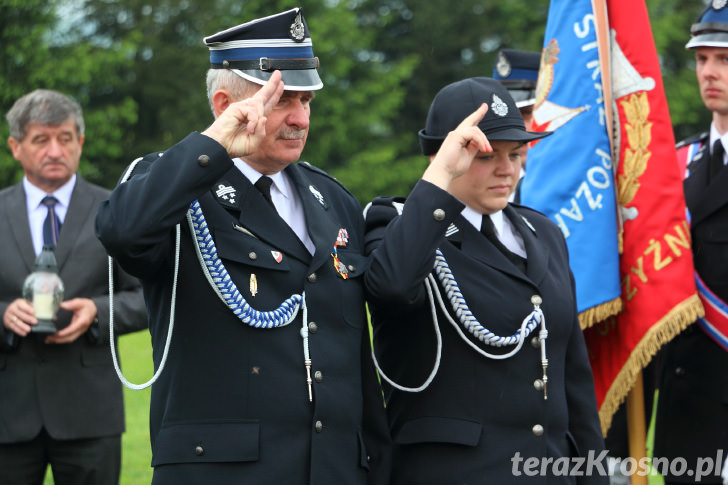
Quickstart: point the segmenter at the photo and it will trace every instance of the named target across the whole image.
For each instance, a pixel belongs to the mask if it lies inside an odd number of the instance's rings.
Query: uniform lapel
[[[694,158],[695,162],[691,164],[689,176],[684,182],[684,188],[687,207],[690,211],[691,225],[696,225],[708,216],[728,203],[728,193],[725,189],[728,185],[728,168],[722,169],[711,183],[708,182],[709,150],[705,149],[699,152],[702,156]]]
[[[294,232],[262,195],[238,169],[233,167],[216,186],[229,184],[235,191],[239,200],[237,207],[230,204],[224,204],[225,208],[237,216],[241,227],[251,232],[257,237],[289,256],[305,261],[310,261],[310,254]]]
[[[527,259],[526,270],[528,278],[538,285],[543,279],[547,273],[549,255],[548,248],[539,242],[537,234],[534,227],[523,217],[518,213],[516,209],[509,204],[504,210],[504,213],[516,228],[523,239],[527,255]]]
[[[450,242],[455,243],[460,242],[462,252],[475,259],[504,273],[523,279],[525,276],[504,254],[469,222],[461,215],[455,220],[459,231],[447,238]]]
[[[318,268],[330,258],[338,232],[340,228],[332,218],[328,210],[330,205],[334,201],[327,200],[319,190],[310,180],[297,164],[291,164],[286,168],[286,172],[294,183],[302,202],[306,219],[307,230],[315,246],[315,252],[311,264],[311,268]]]
[[[27,268],[27,272],[30,273],[36,258],[29,226],[27,209],[26,204],[26,196],[21,183],[14,186],[11,192],[6,199],[7,203],[4,209],[6,213],[5,216],[9,222],[9,233],[16,243],[20,251],[21,258]]]

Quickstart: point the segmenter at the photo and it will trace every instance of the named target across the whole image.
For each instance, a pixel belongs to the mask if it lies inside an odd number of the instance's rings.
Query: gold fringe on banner
[[[620,297],[618,297],[612,300],[585,310],[578,315],[578,316],[582,330],[590,327],[595,324],[605,320],[620,313],[623,307],[623,303]]]
[[[604,437],[611,426],[612,418],[633,386],[637,376],[649,363],[662,346],[667,343],[691,324],[704,315],[704,309],[697,295],[693,295],[677,305],[661,319],[650,327],[633,351],[620,371],[607,392],[599,411],[599,416]]]

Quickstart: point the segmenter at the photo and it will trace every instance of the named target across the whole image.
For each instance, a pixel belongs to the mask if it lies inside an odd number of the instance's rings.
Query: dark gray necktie
[[[254,185],[261,193],[271,206],[275,208],[271,195],[271,187],[273,180],[269,177],[263,175],[258,179]]]
[[[712,181],[719,171],[724,167],[724,163],[723,158],[725,151],[722,144],[720,138],[714,144],[712,154],[710,160],[710,171],[709,180]]]
[[[481,232],[516,266],[523,272],[526,273],[526,259],[512,252],[498,239],[492,219],[487,215],[482,215]]]
[[[47,196],[42,199],[41,203],[47,207],[48,211],[46,218],[43,225],[43,242],[44,246],[49,246],[54,249],[56,248],[61,227],[61,224],[54,208],[58,201],[54,196]]]

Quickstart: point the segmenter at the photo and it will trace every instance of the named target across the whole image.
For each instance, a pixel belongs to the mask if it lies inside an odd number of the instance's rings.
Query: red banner
[[[613,153],[617,154],[616,184],[620,229],[620,274],[623,309],[620,314],[584,330],[593,368],[602,427],[606,435],[613,415],[632,387],[637,376],[664,344],[703,314],[703,308],[696,294],[689,230],[687,225],[681,173],[678,164],[671,122],[662,82],[660,68],[644,0],[606,0],[606,19],[598,19],[604,13],[604,1],[594,0],[597,23],[610,29],[601,36],[608,38],[609,52],[600,53],[602,72],[610,74],[611,87],[605,94],[611,97],[614,132]]]

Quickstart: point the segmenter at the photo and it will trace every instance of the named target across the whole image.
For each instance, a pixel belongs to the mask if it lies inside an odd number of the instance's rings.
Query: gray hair
[[[53,90],[37,89],[23,96],[16,101],[6,115],[11,137],[19,141],[23,140],[27,132],[28,124],[37,123],[44,126],[57,126],[71,119],[75,120],[77,133],[79,137],[84,135],[85,129],[82,110],[79,103],[65,94]]]
[[[229,91],[235,101],[240,101],[250,96],[257,85],[247,80],[236,74],[232,70],[226,69],[209,69],[206,77],[207,95],[209,104],[214,116],[213,97],[214,93],[221,89],[225,89]]]

